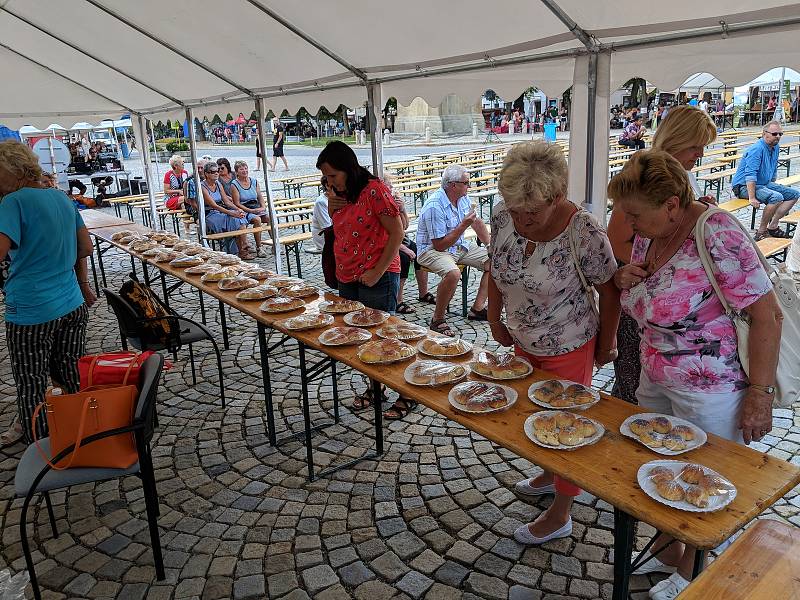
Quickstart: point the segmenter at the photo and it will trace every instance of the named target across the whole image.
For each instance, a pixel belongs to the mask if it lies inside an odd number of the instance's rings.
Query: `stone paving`
[[[309,484],[306,478],[305,447],[297,440],[272,448],[267,444],[265,410],[255,326],[252,321],[232,311],[228,318],[232,346],[223,356],[228,404],[224,411],[219,405],[217,372],[213,353],[198,345],[195,354],[202,375],[193,387],[186,351],[165,374],[158,398],[160,424],[152,445],[161,510],[160,523],[167,578],[156,582],[141,489],[137,477],[79,486],[52,495],[61,536],[53,539],[44,508],[37,505],[29,516],[38,575],[46,598],[203,598],[271,598],[332,600],[342,598],[509,599],[610,598],[613,572],[613,507],[586,493],[576,498],[573,535],[530,549],[513,541],[512,531],[548,507],[549,497],[533,502],[514,495],[513,482],[538,472],[537,467],[428,409],[418,408],[402,421],[385,423],[385,455]],[[365,389],[361,376],[340,367],[338,385],[343,400],[341,422],[316,434],[313,441],[317,467],[353,458],[374,447],[372,412],[353,413],[348,408],[353,392]],[[279,437],[302,429],[297,348],[290,344],[270,358]],[[19,534],[19,501],[13,500],[13,474],[22,449],[20,445],[0,451],[2,542],[0,568],[24,569]],[[776,411],[774,432],[754,448],[800,465],[800,413],[795,409]],[[119,347],[118,327],[104,300],[91,310],[87,352],[109,351]],[[7,428],[15,412],[13,383],[5,344],[0,349],[0,428]],[[313,422],[333,419],[330,377],[311,383]],[[486,325],[461,319],[458,293],[449,319],[467,339],[492,348]],[[795,489],[762,516],[800,524],[800,490]],[[111,289],[118,289],[131,264],[121,253],[108,252],[105,259]],[[183,285],[170,300],[181,314],[199,319],[198,295]],[[302,254],[304,277],[322,283],[317,256]],[[657,577],[632,577],[633,598],[644,598]],[[596,373],[595,386],[610,390],[614,372],[606,368]],[[431,306],[415,304],[414,322],[428,322]],[[221,342],[219,316],[214,309],[207,311],[210,326]],[[640,525],[637,539],[641,546],[653,530]],[[407,294],[413,299],[417,287],[410,278]],[[477,278],[470,281],[473,295]]]

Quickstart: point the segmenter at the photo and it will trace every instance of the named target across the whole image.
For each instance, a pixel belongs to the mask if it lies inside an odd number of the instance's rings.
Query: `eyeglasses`
[[[450,183],[457,184],[461,184],[467,186],[471,185],[469,180],[466,181],[454,181]]]
[[[205,173],[210,174],[218,173],[219,171],[219,169],[209,169],[211,170],[206,170]]]
[[[766,131],[771,135],[776,137],[780,137],[785,133],[783,132],[776,132]]]

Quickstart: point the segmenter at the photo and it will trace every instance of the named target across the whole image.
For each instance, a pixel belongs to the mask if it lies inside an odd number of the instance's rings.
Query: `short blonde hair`
[[[507,208],[531,208],[544,203],[549,203],[557,197],[566,194],[568,182],[568,167],[561,148],[557,145],[539,141],[516,144],[508,152],[498,178],[498,188]]]
[[[662,150],[652,149],[637,151],[626,163],[621,171],[611,179],[607,189],[607,195],[615,201],[624,200],[642,201],[653,207],[661,207],[669,197],[677,196],[681,207],[688,207],[695,199],[686,171],[680,163],[668,153]]]
[[[234,172],[237,171],[240,167],[245,166],[243,167],[248,167],[248,163],[244,160],[236,160],[234,164]]]
[[[37,183],[41,181],[43,173],[38,158],[33,152],[29,146],[21,142],[14,140],[7,140],[0,143],[0,169],[4,170],[13,176],[21,182],[30,183]]]
[[[177,164],[179,164],[183,165],[185,162],[183,157],[179,155],[175,154],[177,155],[173,155],[169,160],[169,163],[170,167],[174,169]]]
[[[715,141],[717,134],[716,126],[708,114],[696,106],[684,105],[671,109],[658,127],[653,139],[652,147],[666,152],[674,156],[677,153],[690,147],[697,146],[705,147]]]

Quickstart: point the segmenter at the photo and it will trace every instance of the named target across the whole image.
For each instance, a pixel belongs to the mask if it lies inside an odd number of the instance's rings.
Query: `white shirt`
[[[693,191],[695,195],[695,198],[699,198],[705,195],[705,194],[701,189],[698,181],[695,174],[691,171],[687,171],[688,178]]]
[[[331,225],[331,220],[328,211],[328,197],[323,193],[316,199],[312,214],[311,223],[312,240],[317,250],[323,251],[324,247],[324,236],[320,232]]]
[[[705,112],[708,112],[708,102],[704,101],[701,101],[699,104],[699,108]]]

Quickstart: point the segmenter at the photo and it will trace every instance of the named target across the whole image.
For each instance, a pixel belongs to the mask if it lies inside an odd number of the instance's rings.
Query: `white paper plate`
[[[340,302],[333,302],[326,300],[319,303],[318,307],[321,312],[325,312],[333,314],[342,314],[352,312],[364,308],[364,305],[362,303],[355,301],[353,307],[346,310],[341,309],[337,308]]]
[[[720,510],[732,502],[737,494],[736,487],[731,483],[732,489],[727,494],[711,497],[707,508],[700,508],[685,501],[674,501],[663,498],[658,493],[654,482],[648,476],[649,471],[656,466],[663,466],[672,470],[676,476],[675,481],[685,489],[690,485],[677,477],[683,467],[688,464],[697,464],[693,463],[670,460],[655,460],[643,464],[636,473],[639,486],[648,496],[661,503],[674,508],[690,512],[714,512]],[[720,474],[709,468],[701,465],[707,475],[716,475],[729,481]]]
[[[523,357],[514,357],[527,366],[527,371],[523,374],[506,377],[497,377],[479,372],[474,366],[477,362],[477,360],[470,363],[471,369],[474,374],[483,378],[498,381],[522,379],[533,373],[533,368],[529,361]]]
[[[331,335],[329,333],[341,328],[335,327],[320,334],[319,338],[319,342],[324,345],[331,346],[336,346],[355,345],[363,343],[371,339],[373,335],[369,331],[362,329],[358,329],[358,337],[352,341],[342,343],[330,342],[325,339],[326,334]]]
[[[558,410],[550,410],[546,411],[539,411],[529,416],[524,423],[524,430],[527,436],[531,441],[540,446],[551,449],[568,450],[573,450],[585,446],[592,445],[601,439],[605,433],[605,429],[598,421],[591,419],[597,429],[595,435],[584,439],[581,443],[572,446],[560,444],[556,445],[545,444],[536,437],[533,423],[534,419],[542,416],[554,414],[558,412],[569,412]],[[578,417],[581,415],[573,415]]]
[[[404,325],[408,325],[416,329],[417,333],[415,334],[403,337],[393,337],[385,335],[385,329],[393,326],[383,326],[376,330],[376,336],[386,339],[398,339],[402,341],[408,341],[417,340],[427,335],[429,331],[425,328],[414,324],[407,323]]]
[[[331,325],[334,321],[334,317],[328,314],[318,315],[310,314],[302,315],[297,317],[293,317],[277,323],[289,330],[296,331],[301,331],[324,327]],[[296,323],[301,322],[306,317],[314,317],[316,316],[322,318],[322,322],[312,325],[296,325]]]
[[[535,404],[544,408],[552,410],[560,410],[564,411],[575,410],[584,410],[599,402],[600,398],[599,392],[587,386],[585,386],[591,393],[594,397],[594,401],[586,404],[577,404],[561,407],[556,407],[535,398],[533,394],[534,391],[546,383],[553,380],[545,380],[535,382],[529,387],[528,394],[529,399]],[[566,388],[572,385],[576,385],[575,382],[567,380],[555,380],[558,381]]]
[[[463,386],[469,385],[473,383],[479,383],[470,381],[461,383],[455,386],[449,391],[448,398],[450,403],[456,410],[467,413],[474,414],[485,414],[507,410],[517,401],[518,397],[517,391],[510,387],[498,384],[491,384],[502,388],[506,394],[507,404],[504,406],[496,408],[489,408],[481,410],[477,410],[471,409],[466,406],[459,403],[455,400],[455,395],[459,390]]]
[[[452,363],[448,363],[443,361],[433,360],[426,360],[422,361],[416,361],[407,367],[404,372],[404,378],[408,384],[424,387],[436,387],[446,385],[453,385],[460,382],[468,376],[470,371],[469,366],[465,364],[456,365]],[[443,365],[450,367],[460,366],[464,368],[464,375],[453,380],[441,383],[423,383],[423,384],[412,381],[411,376],[415,367],[420,364],[434,364]]]
[[[456,354],[433,354],[424,350],[423,345],[428,340],[436,342],[439,338],[432,337],[418,341],[417,348],[420,353],[424,355],[440,359],[448,359],[455,358],[466,355],[473,350],[473,344],[464,340],[461,341],[466,349]]]
[[[639,413],[629,416],[620,426],[620,432],[621,434],[634,440],[650,450],[659,454],[671,456],[675,456],[692,450],[701,446],[707,442],[707,433],[692,423],[683,419],[669,415],[665,415],[657,413]],[[683,450],[672,450],[662,447],[652,447],[648,446],[641,441],[638,436],[631,431],[629,423],[636,419],[643,419],[648,420],[656,417],[665,417],[672,423],[673,427],[677,425],[683,425],[688,426],[695,432],[695,439],[687,443],[687,448]],[[654,433],[654,437],[661,438],[664,434]]]
[[[344,315],[343,319],[345,323],[351,326],[360,327],[371,327],[379,325],[383,323],[388,320],[391,315],[388,312],[380,311],[379,310],[380,314],[375,314],[376,321],[371,323],[367,324],[358,323],[353,321],[355,313],[359,311],[352,311]]]

